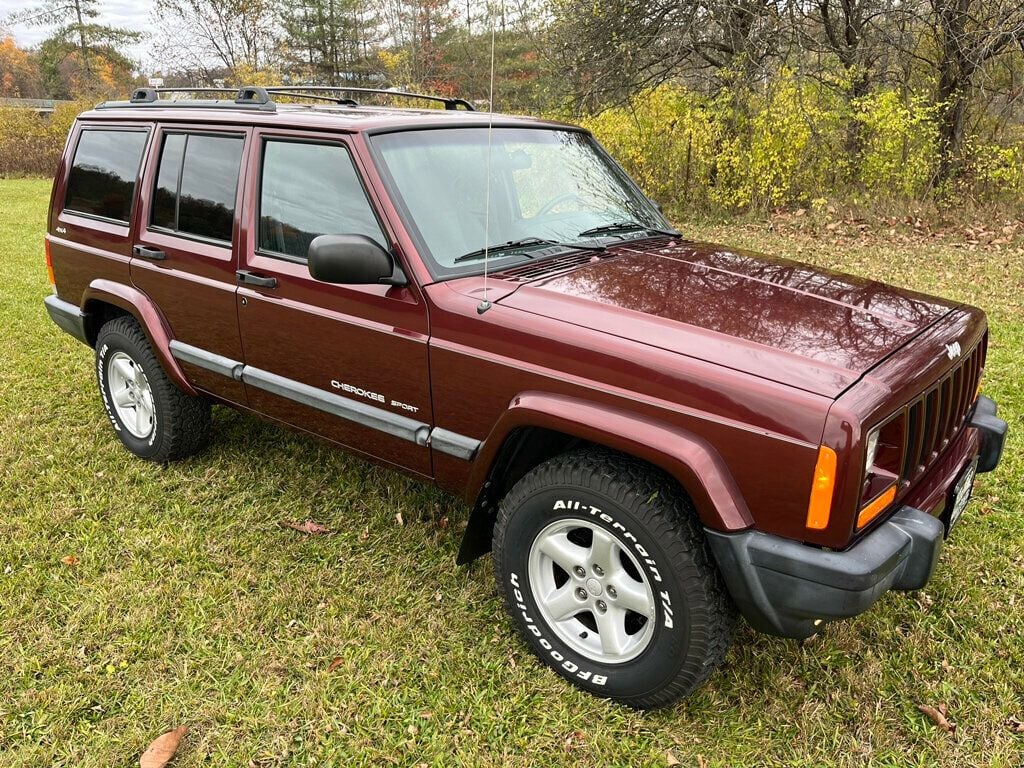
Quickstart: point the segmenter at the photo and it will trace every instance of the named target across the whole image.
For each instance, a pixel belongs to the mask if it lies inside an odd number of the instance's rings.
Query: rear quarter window
[[[126,129],[84,128],[80,134],[69,174],[64,205],[64,210],[128,223],[136,182],[149,132],[144,129]]]

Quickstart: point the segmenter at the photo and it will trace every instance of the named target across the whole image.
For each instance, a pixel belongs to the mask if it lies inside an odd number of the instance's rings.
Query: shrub
[[[76,116],[93,105],[88,103],[68,102],[57,106],[51,116],[41,116],[33,110],[14,108],[0,108],[0,176],[13,176],[32,175],[51,176],[54,172],[61,155],[67,135]]]

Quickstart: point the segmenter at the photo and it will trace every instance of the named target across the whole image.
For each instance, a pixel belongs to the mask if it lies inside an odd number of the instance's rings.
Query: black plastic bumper
[[[993,400],[985,396],[979,396],[970,419],[969,425],[980,431],[981,445],[977,470],[979,473],[992,471],[998,465],[1004,448],[1008,425],[1006,421],[997,417],[997,405]]]
[[[730,534],[706,530],[708,541],[734,600],[752,627],[767,633],[794,638],[804,638],[816,633],[823,622],[857,615],[866,610],[890,589],[911,590],[922,588],[932,575],[944,539],[944,527],[941,521],[918,509],[904,507],[854,546],[843,552],[826,551],[768,534],[752,531]]]
[[[88,343],[85,328],[85,316],[78,306],[62,300],[55,295],[51,295],[44,298],[44,303],[50,317],[56,325],[83,343]]]

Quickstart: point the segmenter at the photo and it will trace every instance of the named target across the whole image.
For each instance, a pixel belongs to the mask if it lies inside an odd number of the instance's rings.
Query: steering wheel
[[[535,217],[540,217],[548,214],[560,203],[573,199],[580,200],[580,198],[578,194],[574,192],[567,192],[557,196],[541,207],[535,215]]]

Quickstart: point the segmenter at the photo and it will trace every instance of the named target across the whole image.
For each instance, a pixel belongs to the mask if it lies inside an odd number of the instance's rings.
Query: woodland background
[[[0,97],[66,99],[49,119],[17,108],[0,108],[0,175],[50,174],[74,114],[103,97],[122,96],[149,76],[162,76],[166,85],[192,86],[293,83],[407,88],[465,97],[487,108],[491,32],[495,36],[496,110],[562,118],[587,125],[640,182],[676,218],[707,214],[826,208],[835,204],[893,214],[941,210],[947,215],[972,216],[979,208],[1018,220],[1024,186],[1024,4],[1005,0],[628,0],[507,0],[503,4],[464,0],[156,0],[149,35],[101,25],[102,0],[47,0],[6,20],[43,26],[50,37],[27,51],[0,32]],[[147,61],[132,60],[138,50],[146,50]]]

